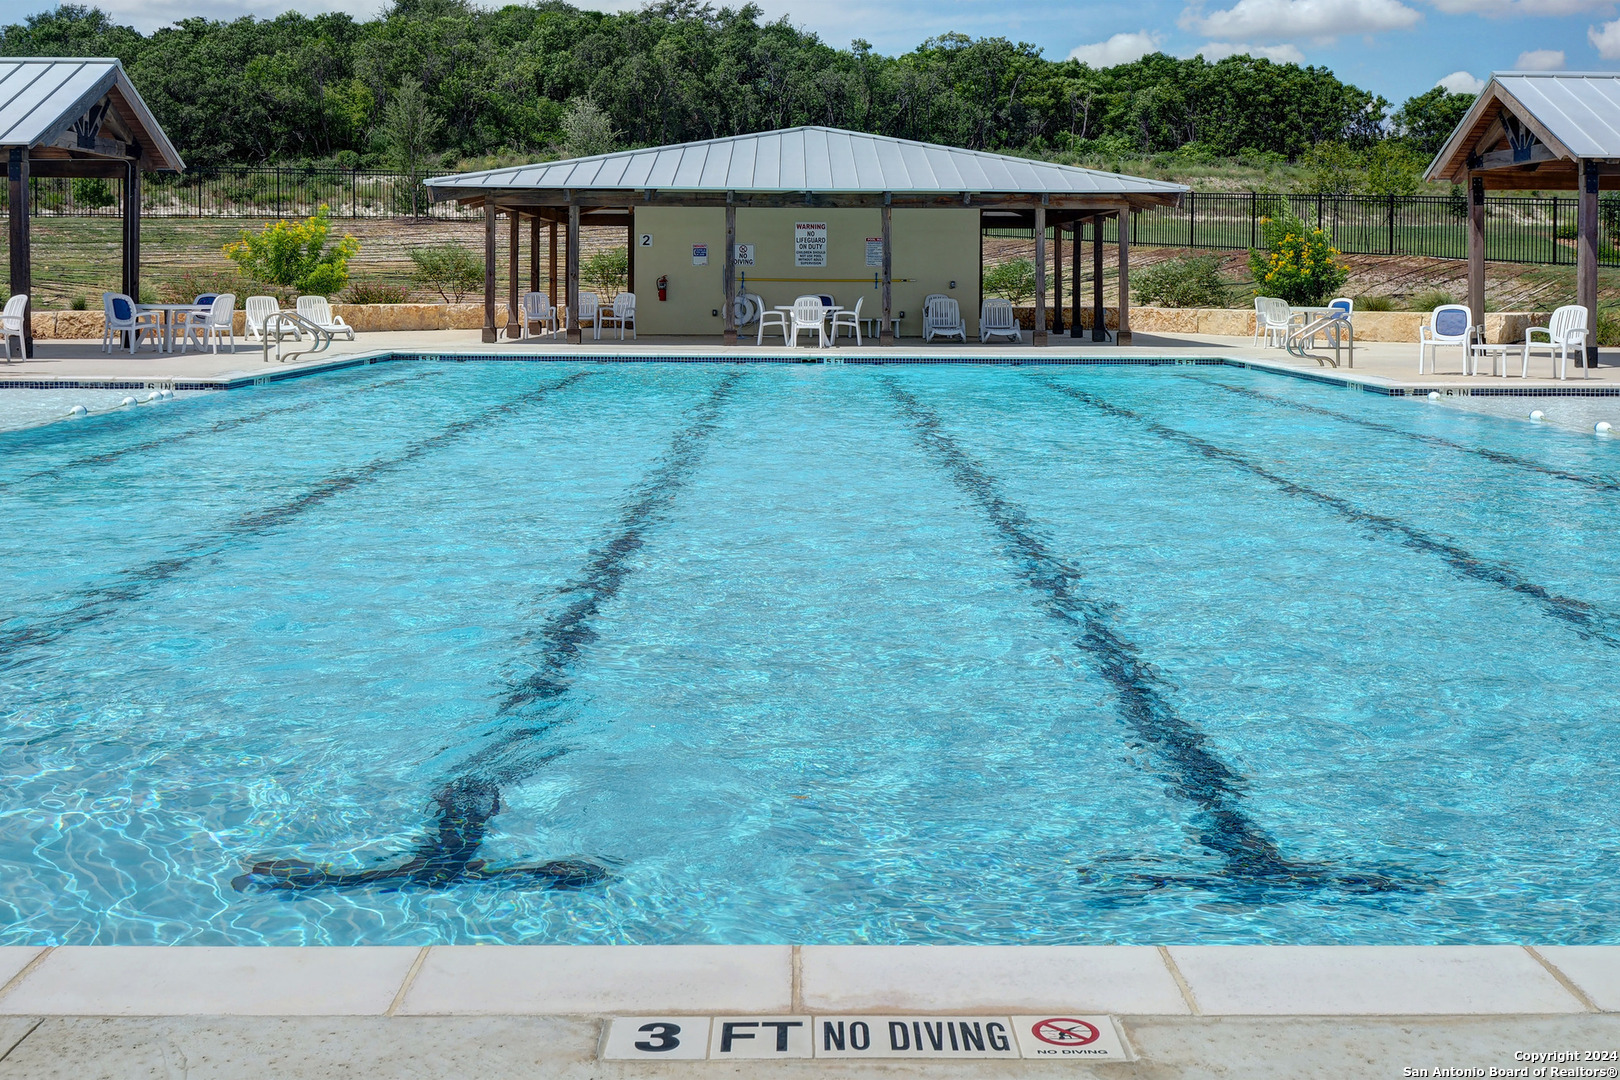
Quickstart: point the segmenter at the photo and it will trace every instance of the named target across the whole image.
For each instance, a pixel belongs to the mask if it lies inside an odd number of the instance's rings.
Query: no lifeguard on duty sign
[[[600,1057],[613,1060],[842,1059],[982,1059],[1003,1058],[1066,1061],[1126,1061],[1135,1059],[1112,1017],[1054,1013],[1046,1016],[932,1016],[892,1015],[827,1016],[649,1016],[612,1018],[606,1027]]]

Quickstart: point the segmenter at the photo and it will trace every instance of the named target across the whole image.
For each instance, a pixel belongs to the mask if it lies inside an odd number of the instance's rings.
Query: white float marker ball
[[[1427,396],[1429,400],[1439,400],[1441,396],[1437,391],[1430,391]]]
[[[1598,421],[1594,427],[1594,432],[1601,435],[1608,434],[1612,429],[1612,425],[1607,421]]]
[[[137,400],[132,396],[126,396],[120,401],[120,406],[128,406],[138,404]]]
[[[83,416],[87,415],[88,411],[86,407],[82,405],[73,405],[68,412],[68,416]]]
[[[1534,410],[1529,414],[1529,418],[1533,421],[1541,421],[1545,419],[1545,414],[1540,410]]]

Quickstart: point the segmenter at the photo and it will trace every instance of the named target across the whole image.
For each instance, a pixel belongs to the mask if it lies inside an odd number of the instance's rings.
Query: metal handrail
[[[1289,354],[1299,358],[1316,360],[1320,366],[1332,365],[1335,369],[1340,368],[1341,348],[1348,347],[1347,367],[1354,369],[1354,333],[1349,313],[1335,309],[1310,322],[1304,312],[1295,313],[1291,316],[1285,342],[1285,346]],[[1333,351],[1332,357],[1309,352],[1318,334],[1325,334]],[[1304,324],[1296,327],[1296,321]]]
[[[279,310],[266,317],[263,329],[264,342],[263,346],[264,362],[270,363],[269,352],[272,332],[275,337],[277,362],[282,363],[288,362],[301,356],[323,351],[332,343],[333,332],[292,311]],[[311,348],[292,353],[282,357],[281,346],[283,331],[288,328],[293,329],[296,341],[302,341],[302,332],[307,331],[312,335],[313,344]]]

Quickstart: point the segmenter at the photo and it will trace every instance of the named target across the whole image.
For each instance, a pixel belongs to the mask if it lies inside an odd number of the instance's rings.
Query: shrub
[[[240,275],[225,271],[191,268],[183,271],[162,283],[158,290],[165,303],[190,303],[199,295],[231,292],[238,294],[238,308],[247,295],[256,295],[268,291],[276,294],[276,289],[265,290],[259,283],[245,282]]]
[[[72,299],[69,306],[71,310],[78,311],[88,310],[88,299],[81,295]]]
[[[235,262],[244,276],[276,285],[293,288],[303,293],[331,295],[342,291],[348,280],[348,263],[359,250],[359,240],[347,235],[330,247],[327,242],[330,230],[329,208],[323,204],[315,215],[298,224],[280,221],[267,225],[256,235],[243,230],[238,241],[224,247],[225,254]]]
[[[1214,254],[1191,258],[1165,260],[1139,271],[1132,285],[1136,302],[1177,308],[1224,307],[1229,303],[1230,285],[1219,275],[1220,261]]]
[[[986,297],[1002,297],[1017,305],[1033,301],[1035,289],[1035,273],[1033,261],[1025,257],[997,264],[984,272],[982,293]]]
[[[95,209],[115,205],[117,199],[107,181],[100,178],[80,177],[74,179],[72,183],[73,202],[78,208]]]
[[[350,284],[345,294],[345,302],[353,304],[402,304],[409,302],[409,291],[407,287],[372,281],[361,281]]]
[[[1578,238],[1578,228],[1576,223],[1572,222],[1565,222],[1559,224],[1554,231],[1555,238],[1563,240],[1573,240]]]
[[[1429,289],[1412,294],[1408,300],[1409,311],[1426,312],[1443,305],[1459,303],[1458,299],[1451,292],[1441,289]]]
[[[1307,226],[1297,218],[1292,215],[1264,220],[1263,232],[1269,251],[1250,251],[1250,264],[1255,276],[1255,287],[1258,293],[1279,297],[1292,305],[1319,305],[1335,294],[1348,277],[1349,267],[1331,245],[1324,230]]]
[[[1393,297],[1377,295],[1355,297],[1354,302],[1356,311],[1385,312],[1398,310],[1397,303]]]
[[[1595,330],[1596,344],[1603,347],[1609,347],[1620,346],[1620,315],[1613,309],[1599,309],[1597,316]]]
[[[409,254],[414,266],[412,281],[436,290],[446,303],[460,303],[466,294],[482,288],[484,277],[483,261],[471,250],[455,243],[432,247],[410,249]]]
[[[596,251],[583,262],[580,271],[581,280],[598,294],[599,300],[605,304],[626,288],[629,269],[627,248],[619,247]]]

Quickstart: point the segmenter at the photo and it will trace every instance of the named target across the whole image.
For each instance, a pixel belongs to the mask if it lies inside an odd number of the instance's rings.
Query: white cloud
[[[1429,0],[1436,9],[1449,14],[1475,14],[1493,17],[1540,16],[1562,16],[1591,11],[1606,11],[1613,8],[1614,0]]]
[[[1514,63],[1514,70],[1533,71],[1557,71],[1565,68],[1566,58],[1563,50],[1539,49],[1522,52]]]
[[[1070,52],[1069,57],[1096,68],[1108,67],[1131,62],[1159,49],[1163,38],[1149,31],[1134,33],[1118,33],[1103,42],[1078,46]]]
[[[1305,57],[1299,48],[1294,45],[1286,43],[1274,45],[1257,45],[1226,42],[1208,42],[1195,51],[1211,63],[1230,56],[1246,54],[1253,57],[1269,59],[1279,63],[1290,63],[1305,64]]]
[[[1438,80],[1436,85],[1443,88],[1452,93],[1478,94],[1485,87],[1485,81],[1465,71],[1456,71]]]
[[[1588,29],[1588,38],[1604,60],[1620,60],[1620,19],[1605,23],[1600,27],[1595,26]]]
[[[1182,14],[1180,25],[1218,40],[1283,41],[1304,38],[1327,40],[1346,34],[1366,34],[1413,26],[1421,17],[1417,11],[1395,0],[1238,0],[1233,7],[1206,15],[1192,7]]]

